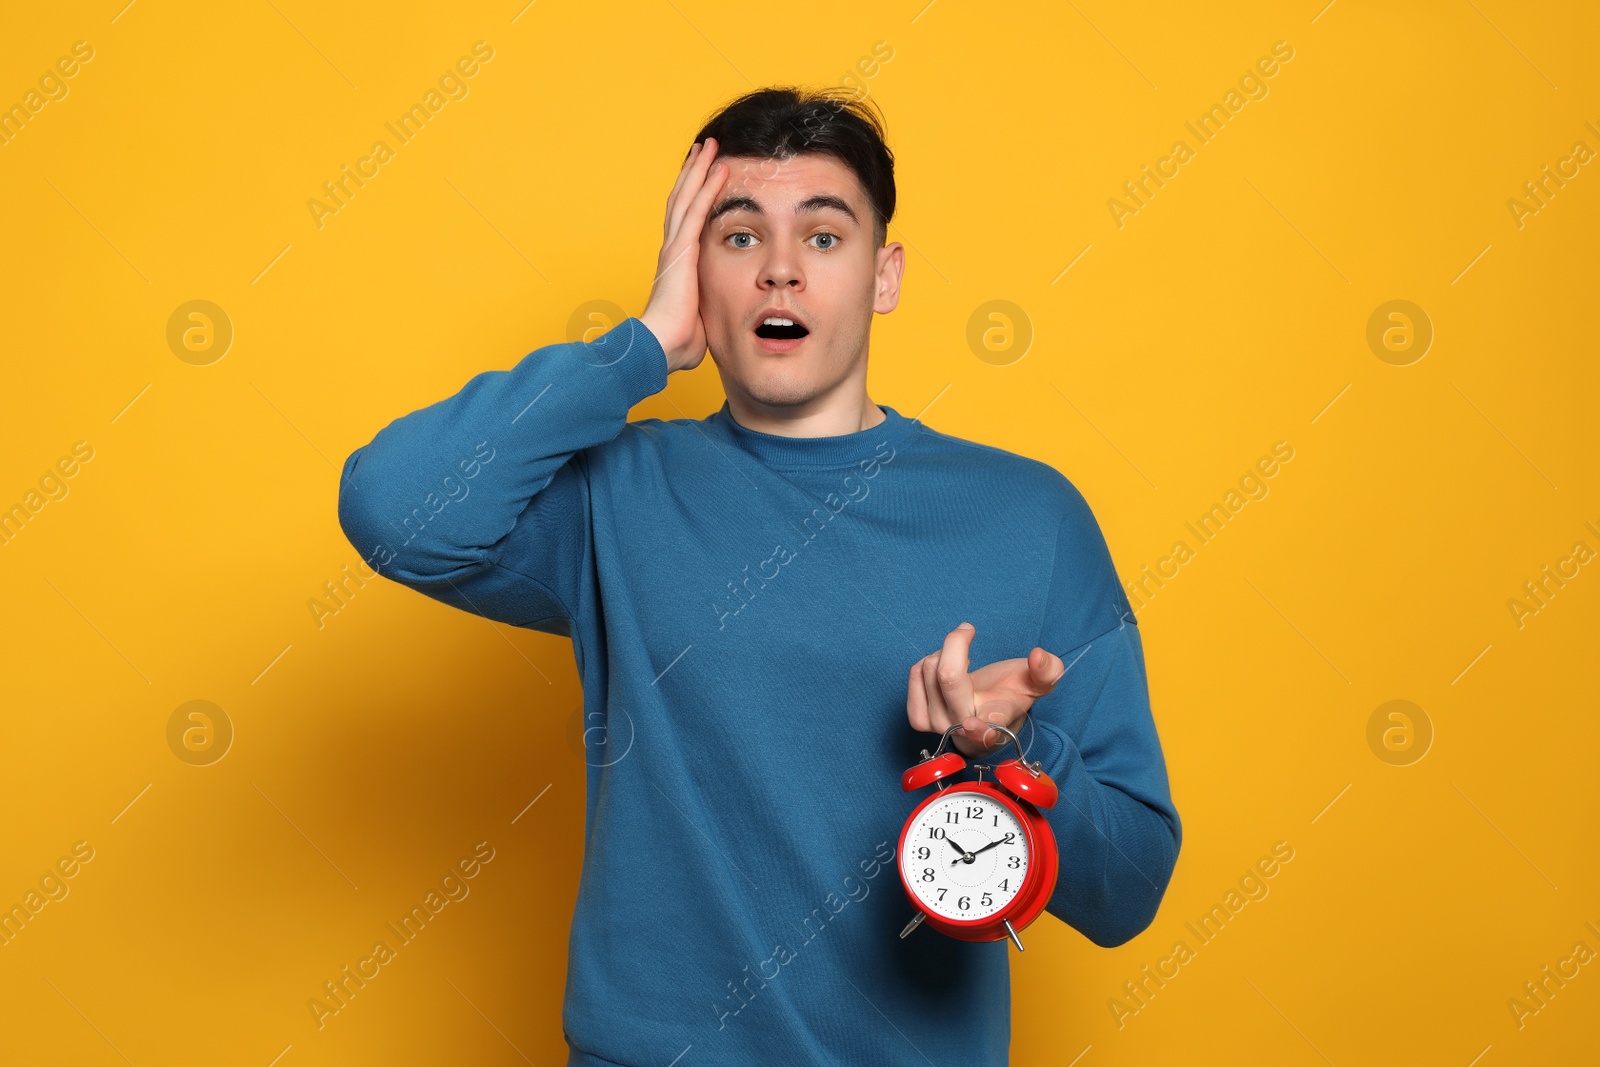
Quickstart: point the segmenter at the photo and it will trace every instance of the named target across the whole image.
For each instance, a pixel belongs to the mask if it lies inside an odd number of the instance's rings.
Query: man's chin
[[[826,390],[808,374],[800,373],[763,363],[772,357],[761,357],[752,362],[748,360],[741,365],[746,372],[737,376],[726,372],[724,365],[719,364],[726,393],[738,392],[756,404],[779,409],[800,407],[813,401]]]
[[[745,388],[746,395],[753,401],[764,406],[774,408],[796,408],[806,405],[820,395],[820,391],[807,382],[779,381],[768,380],[755,383]]]
[[[752,335],[750,344],[738,344],[733,359],[723,358],[719,353],[720,346],[713,347],[709,355],[716,364],[726,393],[738,392],[754,403],[775,409],[794,409],[810,404],[839,385],[839,378],[830,373],[837,371],[829,362],[819,336],[813,333],[800,349],[791,353],[775,354],[762,351]]]

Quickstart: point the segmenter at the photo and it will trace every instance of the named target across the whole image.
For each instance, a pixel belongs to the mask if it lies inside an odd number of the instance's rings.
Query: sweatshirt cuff
[[[610,367],[622,386],[631,406],[665,389],[668,372],[664,350],[652,332],[636,317],[630,317],[585,345],[585,359],[591,363]]]

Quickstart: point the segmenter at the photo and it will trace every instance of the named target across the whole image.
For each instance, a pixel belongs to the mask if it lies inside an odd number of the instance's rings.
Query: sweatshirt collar
[[[795,437],[766,433],[744,427],[734,419],[726,399],[718,411],[707,417],[706,422],[738,446],[772,468],[836,469],[855,466],[864,461],[882,457],[878,453],[879,445],[885,442],[897,448],[915,423],[888,405],[876,405],[885,413],[885,420],[867,429],[841,435],[817,437]]]

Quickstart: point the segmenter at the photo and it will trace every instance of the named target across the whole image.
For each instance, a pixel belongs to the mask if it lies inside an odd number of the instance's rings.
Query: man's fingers
[[[913,730],[924,732],[934,732],[935,728],[931,722],[927,697],[922,680],[922,661],[918,661],[912,665],[908,680],[907,707],[909,723]]]
[[[690,149],[681,167],[674,185],[667,198],[663,229],[663,236],[664,240],[669,236],[676,200],[701,147],[701,142],[696,142]]]
[[[687,203],[697,185],[695,178],[696,168],[707,155],[706,144],[702,142],[692,147],[679,178],[669,205],[666,218],[665,243],[671,243],[678,232]]]
[[[705,146],[696,156],[692,163],[671,215],[672,224],[669,228],[667,240],[669,244],[676,241],[683,229],[687,217],[695,201],[703,191],[707,174],[711,168],[717,152],[716,139],[707,137]]]
[[[940,655],[936,653],[924,658],[918,664],[915,670],[922,686],[923,698],[928,710],[930,729],[936,732],[942,732],[954,724],[935,675]]]
[[[975,707],[974,690],[968,670],[970,664],[969,649],[975,630],[970,623],[963,623],[947,635],[940,654],[935,674],[940,691],[954,723],[972,715]]]
[[[1030,652],[1027,661],[1031,678],[1040,696],[1048,694],[1065,673],[1066,667],[1061,658],[1039,646]]]
[[[1016,706],[1011,702],[1003,699],[985,702],[974,715],[964,720],[962,736],[978,746],[989,748],[1009,743],[1009,736],[992,728],[987,724],[994,723],[1014,730],[1011,723],[1016,716]]]
[[[689,243],[697,245],[703,230],[713,202],[732,171],[725,163],[712,162],[703,181],[687,208],[680,233]]]
[[[931,654],[920,661],[923,688],[929,711],[931,730],[942,732],[957,724],[970,713],[973,706],[973,686],[966,669],[968,664],[967,648],[973,632],[968,624],[962,624],[967,629],[959,628],[951,633],[940,652]]]
[[[969,623],[963,623],[948,634],[941,649],[912,665],[908,679],[907,704],[909,721],[915,730],[942,733],[957,725],[963,728],[953,736],[968,754],[985,755],[1010,742],[1009,736],[990,726],[991,722],[1015,732],[1034,699],[1050,693],[1067,669],[1061,659],[1041,647],[1034,647],[1025,660],[1011,659],[970,673],[970,648],[976,629]]]

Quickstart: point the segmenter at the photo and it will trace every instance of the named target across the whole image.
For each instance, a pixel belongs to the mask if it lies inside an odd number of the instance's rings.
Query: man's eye
[[[734,241],[739,238],[749,238],[754,241],[754,235],[747,232],[740,231],[729,235],[727,241]],[[734,247],[742,249],[753,247],[753,244],[735,244]]]
[[[815,234],[813,239],[820,238],[826,239],[831,243],[821,246],[821,250],[829,250],[837,246],[839,240],[838,236],[827,232]]]

